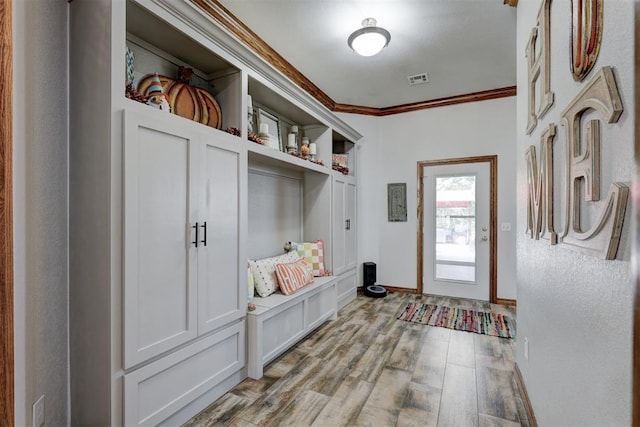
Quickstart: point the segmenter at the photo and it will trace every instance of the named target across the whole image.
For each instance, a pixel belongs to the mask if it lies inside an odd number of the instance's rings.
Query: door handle
[[[486,232],[488,229],[486,226],[484,227],[482,227],[482,231]]]
[[[350,219],[347,219],[345,222],[345,228],[346,230],[350,230]]]
[[[195,229],[195,240],[191,242],[191,243],[195,245],[196,249],[198,246],[198,231],[199,227],[198,226],[198,222],[196,222],[195,225],[192,226],[193,229]]]
[[[204,246],[207,246],[207,223],[206,221],[199,227],[203,228],[204,235],[204,239],[200,241],[202,242]],[[197,237],[196,235],[196,239],[197,241]]]
[[[488,241],[488,237],[486,236],[484,236],[480,239],[484,242]]]

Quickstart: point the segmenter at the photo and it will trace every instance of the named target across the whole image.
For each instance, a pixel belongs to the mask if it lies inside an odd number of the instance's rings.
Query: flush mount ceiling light
[[[371,56],[375,55],[388,45],[391,37],[389,32],[383,28],[376,27],[376,20],[373,18],[367,18],[362,21],[363,27],[353,32],[348,39],[348,46],[361,56]]]

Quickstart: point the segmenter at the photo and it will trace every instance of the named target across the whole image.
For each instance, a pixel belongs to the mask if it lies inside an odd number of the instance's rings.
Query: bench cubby
[[[314,282],[291,295],[273,294],[265,298],[258,298],[254,300],[256,307],[254,311],[248,312],[248,331],[247,335],[248,353],[248,377],[255,379],[262,378],[264,366],[288,349],[327,320],[335,320],[337,316],[337,278],[333,276],[315,278]]]

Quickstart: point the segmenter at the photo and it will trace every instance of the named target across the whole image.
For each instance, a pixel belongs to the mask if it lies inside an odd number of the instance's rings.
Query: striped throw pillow
[[[289,252],[285,254],[268,258],[261,259],[253,261],[249,261],[249,265],[254,278],[255,292],[261,297],[266,297],[273,293],[277,290],[277,279],[275,269],[276,264],[292,262],[300,258],[296,252]]]
[[[303,259],[299,259],[296,262],[276,264],[276,274],[280,291],[285,295],[290,295],[306,285],[313,282],[314,278],[310,265]]]

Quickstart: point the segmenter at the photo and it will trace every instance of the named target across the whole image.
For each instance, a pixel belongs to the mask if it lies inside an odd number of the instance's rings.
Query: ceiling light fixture
[[[377,21],[373,18],[367,18],[362,21],[363,27],[355,31],[348,37],[348,46],[361,56],[371,56],[375,55],[388,45],[391,37],[389,32],[386,29],[376,26]]]

